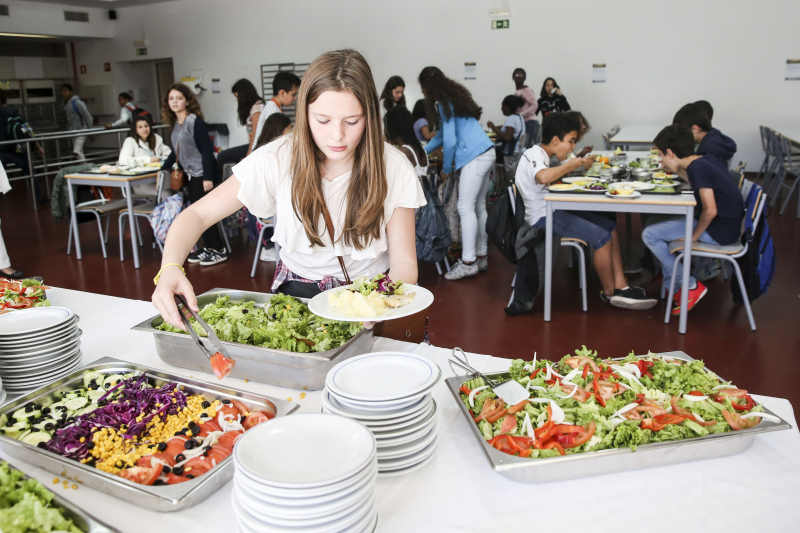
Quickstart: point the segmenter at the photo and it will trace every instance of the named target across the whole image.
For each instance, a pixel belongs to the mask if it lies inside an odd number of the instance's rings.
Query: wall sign
[[[508,19],[500,19],[498,20],[493,20],[491,21],[493,30],[504,29],[509,29],[510,27],[510,20]]]
[[[786,65],[785,80],[800,80],[800,59],[796,59],[792,60],[791,59],[786,61]]]
[[[80,69],[80,74],[87,74],[87,69],[86,65],[80,65],[79,71]]]
[[[607,80],[607,75],[606,64],[593,64],[592,71],[592,83],[605,83]]]
[[[137,48],[136,51],[136,55],[139,56],[146,56],[147,54],[147,48]]]
[[[464,80],[477,80],[477,68],[475,62],[464,62]]]

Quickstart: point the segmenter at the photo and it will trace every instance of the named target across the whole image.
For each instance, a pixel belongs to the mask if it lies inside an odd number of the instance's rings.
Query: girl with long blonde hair
[[[172,294],[184,294],[192,308],[198,309],[191,285],[180,267],[199,233],[245,205],[256,217],[277,216],[274,239],[280,246],[280,256],[270,291],[307,297],[344,284],[342,269],[338,261],[341,257],[350,276],[372,275],[388,271],[392,278],[415,284],[417,279],[414,210],[426,202],[412,167],[403,154],[384,142],[377,93],[370,68],[361,54],[352,50],[339,50],[326,53],[316,59],[306,71],[298,93],[296,125],[292,132],[256,150],[233,169],[235,179],[228,179],[217,189],[182,213],[172,225],[165,245],[160,276],[152,301],[167,322],[182,328]],[[325,214],[327,210],[333,225],[333,235],[326,229]]]

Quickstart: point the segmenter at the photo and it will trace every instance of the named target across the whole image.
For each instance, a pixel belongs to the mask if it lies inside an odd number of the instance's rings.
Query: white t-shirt
[[[261,134],[267,118],[274,113],[281,113],[282,111],[280,107],[271,99],[264,104],[261,110],[256,128],[255,136],[253,138],[253,144],[251,148],[254,149]]]
[[[514,130],[513,139],[518,142],[515,145],[515,151],[518,151],[520,148],[518,144],[520,135],[525,131],[525,124],[521,114],[512,114],[507,117],[501,131],[505,131],[507,127],[512,127]]]
[[[414,209],[427,203],[413,168],[404,154],[389,144],[384,143],[388,191],[384,204],[384,218],[379,239],[370,241],[362,251],[346,245],[340,237],[346,213],[346,199],[351,173],[346,173],[330,181],[322,179],[322,190],[332,219],[337,240],[335,254],[322,216],[318,222],[318,229],[325,247],[312,246],[300,221],[294,213],[291,194],[291,157],[292,135],[289,134],[259,148],[232,169],[241,186],[238,198],[254,216],[265,218],[276,214],[276,226],[272,240],[280,245],[280,259],[294,274],[316,281],[326,276],[343,277],[336,255],[343,256],[350,278],[381,273],[389,269],[389,259],[386,226],[395,209],[400,207]]]
[[[544,197],[547,192],[547,185],[536,182],[535,177],[538,172],[549,167],[550,158],[540,145],[535,145],[523,153],[518,164],[515,177],[518,191],[522,196],[525,209],[525,221],[532,226],[538,220],[546,215],[546,208]]]

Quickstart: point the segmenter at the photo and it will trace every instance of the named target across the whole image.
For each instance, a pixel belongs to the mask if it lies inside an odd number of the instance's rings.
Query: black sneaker
[[[619,289],[615,289],[614,294],[610,297],[605,294],[604,290],[601,289],[600,293],[600,297],[603,302],[607,302],[607,303],[612,301],[613,296],[620,292]]]
[[[610,302],[613,306],[626,309],[641,310],[652,309],[658,302],[656,298],[648,298],[643,288],[637,287],[629,287],[621,290],[615,290],[615,294],[611,297]]]
[[[211,250],[202,249],[195,252],[192,252],[188,255],[187,260],[188,263],[199,263],[207,257]]]
[[[227,260],[228,258],[226,249],[220,250],[205,249],[204,252],[208,254],[200,262],[200,266],[209,266],[217,264]]]

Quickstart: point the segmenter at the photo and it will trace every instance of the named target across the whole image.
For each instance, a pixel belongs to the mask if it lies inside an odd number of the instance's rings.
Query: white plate
[[[586,192],[594,193],[598,193],[601,194],[608,191],[606,189],[600,190],[596,190],[588,189],[584,186],[580,187],[579,186],[579,190]]]
[[[439,366],[426,357],[406,352],[374,352],[350,358],[334,366],[326,375],[326,387],[335,394],[353,400],[373,402],[384,402],[398,401],[417,394],[436,384],[441,374]]]
[[[298,508],[307,508],[311,506],[323,505],[347,496],[352,493],[361,489],[367,485],[374,484],[377,471],[377,460],[374,464],[365,469],[364,474],[360,474],[354,483],[342,489],[335,489],[326,494],[310,497],[296,497],[278,496],[258,490],[252,490],[242,476],[238,475],[234,475],[234,484],[239,485],[243,489],[247,490],[249,495],[264,502],[285,507]],[[281,494],[285,494],[289,491],[293,491],[296,489],[284,489]]]
[[[367,428],[356,421],[344,417],[321,414],[301,414],[288,417],[279,417],[250,429],[237,443],[233,454],[237,464],[246,470],[248,474],[264,483],[277,487],[294,488],[307,488],[328,485],[351,477],[362,469],[371,461],[376,449],[375,439]],[[325,453],[320,453],[320,447],[324,442]]]
[[[426,418],[431,411],[436,409],[436,405],[434,400],[431,401],[428,406],[409,419],[398,422],[390,423],[385,422],[392,422],[392,420],[386,421],[381,421],[378,423],[362,421],[371,431],[391,431],[396,430],[413,425]]]
[[[63,324],[74,316],[73,310],[61,307],[39,307],[37,308],[22,309],[12,313],[7,313],[0,316],[0,339],[9,340],[14,340],[17,336],[51,329]]]
[[[611,194],[611,191],[607,191],[606,196],[617,199],[621,199],[625,200],[634,199],[640,197],[641,197],[641,193],[637,191],[633,191],[630,195],[615,195]]]
[[[434,454],[438,444],[434,442],[424,449],[410,457],[379,461],[379,471],[384,472],[392,471],[410,467],[415,465],[423,461]]]
[[[4,404],[6,400],[7,396],[7,392],[4,390],[0,390],[0,405]]]
[[[324,318],[335,320],[350,322],[377,321],[386,321],[411,315],[428,308],[434,301],[433,295],[429,290],[416,285],[403,283],[407,293],[416,293],[414,300],[408,305],[398,308],[387,308],[386,312],[380,315],[358,316],[348,315],[339,310],[328,307],[328,296],[330,292],[344,290],[344,287],[339,287],[325,291],[313,297],[308,304],[309,310],[313,313]]]
[[[642,191],[651,190],[655,188],[655,184],[645,182],[637,181],[628,181],[626,182],[621,182],[613,183],[609,188],[628,188],[633,189],[638,191]]]
[[[61,376],[66,372],[71,372],[73,368],[79,366],[82,356],[82,352],[77,352],[74,356],[52,368],[48,368],[22,376],[15,376],[7,374],[3,374],[3,379],[7,387],[17,387],[33,383],[40,382],[49,383],[59,378],[55,376]]]
[[[36,356],[59,351],[64,345],[72,343],[79,339],[83,331],[75,327],[63,331],[60,335],[50,339],[46,339],[45,342],[35,345],[27,343],[17,347],[0,347],[0,360],[8,360],[13,359],[22,355],[27,356]]]
[[[418,440],[404,445],[382,449],[378,449],[378,460],[383,461],[391,459],[397,459],[407,457],[417,453],[436,441],[438,433],[438,431],[433,430]]]
[[[393,411],[410,407],[416,404],[420,400],[416,398],[410,400],[394,402],[365,402],[354,400],[339,396],[332,393],[341,406],[347,409],[358,409],[370,412],[378,413],[388,411]]]
[[[585,176],[583,177],[568,177],[562,178],[562,182],[566,183],[571,184],[582,181],[589,182],[600,181],[600,178],[592,177]]]
[[[319,498],[340,497],[348,491],[374,476],[377,471],[377,460],[374,456],[369,464],[360,472],[351,477],[339,482],[319,487],[300,489],[294,489],[274,487],[262,483],[249,476],[238,466],[234,477],[239,479],[240,483],[259,495],[265,495],[272,498],[280,498],[286,501],[288,505],[305,505],[306,501]]]
[[[407,426],[403,428],[384,430],[380,428],[370,428],[373,434],[379,442],[379,448],[381,448],[381,439],[389,439],[399,437],[416,431],[420,428],[430,424],[431,421],[436,415],[435,407],[427,416],[417,421],[415,424]]]
[[[298,533],[330,533],[342,531],[362,521],[364,517],[371,516],[377,511],[377,504],[374,496],[372,501],[361,509],[341,519],[318,526],[291,528],[291,531]],[[236,512],[240,521],[244,522],[246,526],[252,530],[265,533],[286,533],[287,529],[286,527],[271,525],[257,518],[243,506],[234,493],[231,498],[235,512]]]
[[[394,423],[406,419],[426,407],[430,400],[429,395],[424,396],[420,401],[408,407],[393,410],[389,410],[378,412],[352,408],[342,405],[327,389],[323,389],[322,393],[323,405],[329,407],[329,410],[336,414],[356,419],[361,422],[390,420]]]
[[[580,188],[579,186],[570,184],[566,184],[566,187],[556,187],[552,185],[547,187],[548,192],[556,192],[554,193],[569,192],[575,190],[579,190]]]
[[[428,434],[428,432],[432,430],[436,431],[438,427],[436,418],[434,417],[424,424],[416,428],[415,431],[401,436],[389,438],[382,438],[376,437],[378,449],[381,449],[399,446],[413,442]]]
[[[55,362],[64,358],[71,354],[80,347],[80,341],[76,341],[66,345],[62,350],[54,351],[31,357],[25,356],[18,356],[14,359],[6,359],[2,360],[2,365],[0,365],[0,373],[2,373],[3,369],[16,370],[35,368]]]
[[[379,471],[378,477],[381,478],[394,477],[412,473],[419,470],[424,467],[429,463],[435,458],[435,453],[430,455],[419,463],[409,467],[400,469],[394,470]]]
[[[33,378],[49,372],[57,371],[62,368],[68,366],[73,363],[81,347],[76,347],[70,352],[65,354],[54,360],[38,364],[31,368],[17,368],[6,366],[0,367],[0,376],[7,378]]]
[[[76,332],[78,319],[74,318],[64,324],[47,330],[43,332],[38,332],[15,337],[11,340],[5,339],[0,339],[0,349],[9,350],[29,349],[34,350],[42,349],[42,346],[51,345],[67,338]]]
[[[30,391],[38,389],[50,383],[54,382],[67,376],[81,366],[81,359],[78,359],[73,367],[67,369],[57,374],[54,374],[46,379],[29,383],[20,383],[12,385],[4,382],[4,389],[11,393],[16,393]]]
[[[234,485],[234,494],[252,515],[272,525],[291,527],[304,527],[317,526],[343,518],[369,504],[370,498],[374,497],[375,489],[375,478],[371,484],[365,486],[347,496],[323,505],[298,508],[286,508],[280,505],[268,504],[253,497],[246,490],[242,490],[239,486]]]

